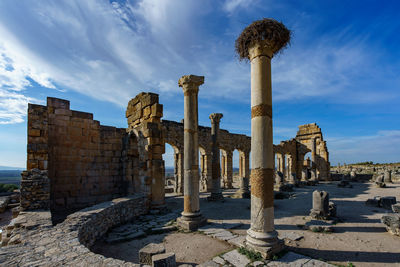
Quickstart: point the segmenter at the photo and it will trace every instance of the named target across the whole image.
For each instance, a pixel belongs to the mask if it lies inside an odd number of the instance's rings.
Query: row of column
[[[222,179],[224,188],[229,189],[233,189],[233,152],[231,151],[222,150],[221,156],[218,150],[220,158],[220,166],[219,171],[221,179]],[[200,153],[201,159],[200,157],[201,180],[202,181],[201,186],[202,186],[201,191],[211,192],[212,184],[211,185],[212,177],[212,173],[214,173],[212,166],[212,152],[205,151],[205,153]],[[174,168],[175,184],[175,192],[181,194],[183,193],[183,154],[183,148],[176,148],[174,152],[174,160],[175,164]],[[239,151],[239,178],[245,177],[249,178],[249,161],[250,157],[249,155],[249,151]],[[212,116],[220,113],[214,113],[209,116]]]
[[[244,30],[236,42],[236,48],[240,57],[249,59],[251,63],[251,156],[252,167],[250,175],[251,183],[251,224],[246,237],[246,246],[259,252],[266,258],[271,258],[275,254],[283,249],[283,242],[279,239],[274,227],[274,196],[273,192],[274,170],[274,163],[272,118],[271,60],[274,54],[287,44],[290,39],[290,32],[283,24],[271,19],[264,19],[254,23]],[[198,108],[197,101],[198,86],[204,83],[204,77],[191,75],[182,77],[179,81],[179,86],[183,88],[184,94],[184,133],[184,210],[181,217],[177,219],[178,225],[190,230],[196,229],[207,221],[201,215],[199,207],[198,151],[197,112]],[[213,150],[216,154],[216,132],[213,141]],[[259,31],[259,38],[255,37],[254,31]],[[213,156],[214,161],[219,161],[219,157]]]
[[[294,166],[294,161],[293,157],[289,154],[284,155],[280,153],[276,153],[276,163],[275,161],[276,167],[276,171],[278,176],[282,176],[282,182],[287,182],[291,184],[297,183],[296,182],[296,172]],[[286,161],[285,159],[286,156]]]

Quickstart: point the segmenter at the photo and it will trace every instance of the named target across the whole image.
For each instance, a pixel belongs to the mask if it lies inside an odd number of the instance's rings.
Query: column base
[[[185,230],[192,231],[196,231],[198,228],[207,224],[207,219],[202,216],[200,212],[194,213],[192,213],[182,212],[182,216],[178,218],[177,219],[177,226]]]
[[[260,253],[262,257],[266,259],[270,259],[276,254],[283,250],[285,247],[283,240],[278,239],[276,230],[268,233],[256,232],[250,229],[247,232],[245,246],[248,248]]]
[[[224,197],[223,197],[222,193],[213,193],[213,191],[209,197],[207,197],[207,201],[224,201]]]

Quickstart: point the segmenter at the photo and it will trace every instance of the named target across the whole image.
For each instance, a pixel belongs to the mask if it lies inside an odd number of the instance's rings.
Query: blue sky
[[[26,159],[26,111],[28,102],[45,104],[47,95],[71,100],[71,108],[94,113],[94,117],[105,125],[126,127],[125,110],[128,100],[143,90],[160,93],[160,101],[164,106],[164,119],[180,121],[183,116],[183,93],[176,83],[183,74],[205,75],[205,83],[199,91],[199,124],[210,125],[209,114],[213,112],[223,112],[221,127],[235,133],[250,134],[250,65],[245,62],[239,62],[234,52],[234,41],[243,29],[254,20],[271,17],[283,22],[293,33],[291,45],[272,60],[274,127],[274,143],[295,137],[298,125],[315,122],[321,127],[330,153],[331,163],[367,161],[382,162],[400,162],[400,25],[398,1],[301,1],[199,0],[83,1],[27,1],[1,0],[0,5],[0,165],[24,167]],[[172,165],[172,151],[169,147],[165,158],[167,167]]]

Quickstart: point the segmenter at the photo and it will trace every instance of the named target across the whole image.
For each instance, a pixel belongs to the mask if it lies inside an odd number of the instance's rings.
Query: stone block
[[[381,221],[382,223],[386,225],[386,228],[388,232],[394,235],[400,236],[400,214],[396,214],[390,214],[382,216]]]
[[[156,103],[151,106],[151,116],[154,117],[162,117],[163,115],[163,105]]]
[[[176,267],[176,263],[175,254],[170,252],[170,253],[157,254],[157,255],[152,256],[152,267]]]
[[[325,191],[321,191],[315,190],[313,193],[313,207],[310,212],[310,216],[315,219],[324,219],[329,217],[329,193]]]
[[[393,204],[392,207],[392,211],[396,213],[400,213],[400,204]]]
[[[165,253],[165,248],[164,244],[161,244],[151,243],[139,250],[139,263],[151,265],[152,263],[152,256],[159,254]]]
[[[62,99],[50,97],[47,97],[47,106],[50,107],[64,109],[70,109],[70,101]]]
[[[395,204],[396,204],[396,197],[392,196],[386,196],[388,197],[384,197],[380,198],[380,205],[382,208],[391,210],[392,209],[392,205]]]
[[[366,199],[368,200],[364,203],[368,206],[377,207],[379,207],[379,199],[373,198],[375,199]]]
[[[234,266],[247,266],[250,262],[250,261],[246,256],[241,254],[236,250],[233,250],[229,252],[222,255],[222,258]]]

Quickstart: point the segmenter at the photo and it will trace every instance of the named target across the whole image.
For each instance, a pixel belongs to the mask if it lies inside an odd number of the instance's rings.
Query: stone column
[[[175,173],[176,177],[175,178],[176,182],[175,189],[177,194],[183,194],[184,175],[183,152],[183,148],[182,148],[175,150],[175,156],[174,154],[175,162]]]
[[[272,57],[276,53],[290,41],[290,32],[283,24],[268,18],[251,23],[241,34],[236,41],[236,50],[240,58],[250,59],[251,65],[251,174],[251,228],[247,231],[246,246],[259,252],[266,258],[271,258],[273,254],[277,253],[284,248],[283,242],[278,239],[274,226],[273,185],[274,173],[272,115],[271,61]]]
[[[204,175],[206,182],[206,189],[205,187],[206,192],[211,192],[212,184],[212,152],[207,150],[206,149],[204,163],[205,172],[204,170]]]
[[[211,121],[211,130],[212,152],[212,159],[211,163],[212,181],[211,194],[208,200],[211,201],[223,200],[223,196],[221,190],[221,183],[220,179],[221,175],[220,168],[220,152],[218,140],[219,128],[220,119],[224,116],[220,113],[212,113],[209,117]]]
[[[240,187],[235,194],[237,197],[244,198],[250,198],[249,183],[250,172],[249,163],[249,151],[239,151],[240,166],[240,172],[239,170],[240,176]]]
[[[226,172],[225,164],[226,160],[226,156],[225,158],[224,153],[221,157],[221,165],[220,163],[221,169],[221,174],[223,187],[225,188]]]
[[[296,174],[293,167],[294,166],[293,162],[293,158],[290,154],[289,156],[288,159],[288,178],[287,182],[290,184],[296,184]]]
[[[179,78],[179,86],[183,88],[184,96],[184,209],[181,216],[177,220],[178,225],[183,228],[190,231],[194,231],[200,226],[206,223],[206,219],[200,214],[199,199],[199,183],[198,148],[198,96],[199,86],[204,83],[204,76],[186,75]]]
[[[232,189],[233,187],[233,158],[233,152],[231,151],[226,151],[225,158],[225,175],[226,173],[225,188],[228,189]]]
[[[247,231],[246,244],[247,246],[259,252],[265,257],[269,257],[283,248],[283,243],[277,237],[277,233],[274,228],[273,183],[274,178],[273,151],[272,112],[271,64],[271,60],[273,53],[270,47],[264,42],[260,41],[249,49],[249,58],[251,62],[251,150],[252,148],[251,159],[252,164],[251,173],[251,228]]]
[[[391,174],[391,170],[385,169],[384,174],[384,182],[387,183],[392,183]]]
[[[286,167],[286,163],[287,165],[285,158],[286,160],[286,155],[284,154],[282,154],[281,159],[281,171],[280,171],[283,175],[284,179],[285,179]]]
[[[317,180],[316,163],[316,138],[311,138],[311,176],[310,180],[315,181],[313,180]]]

